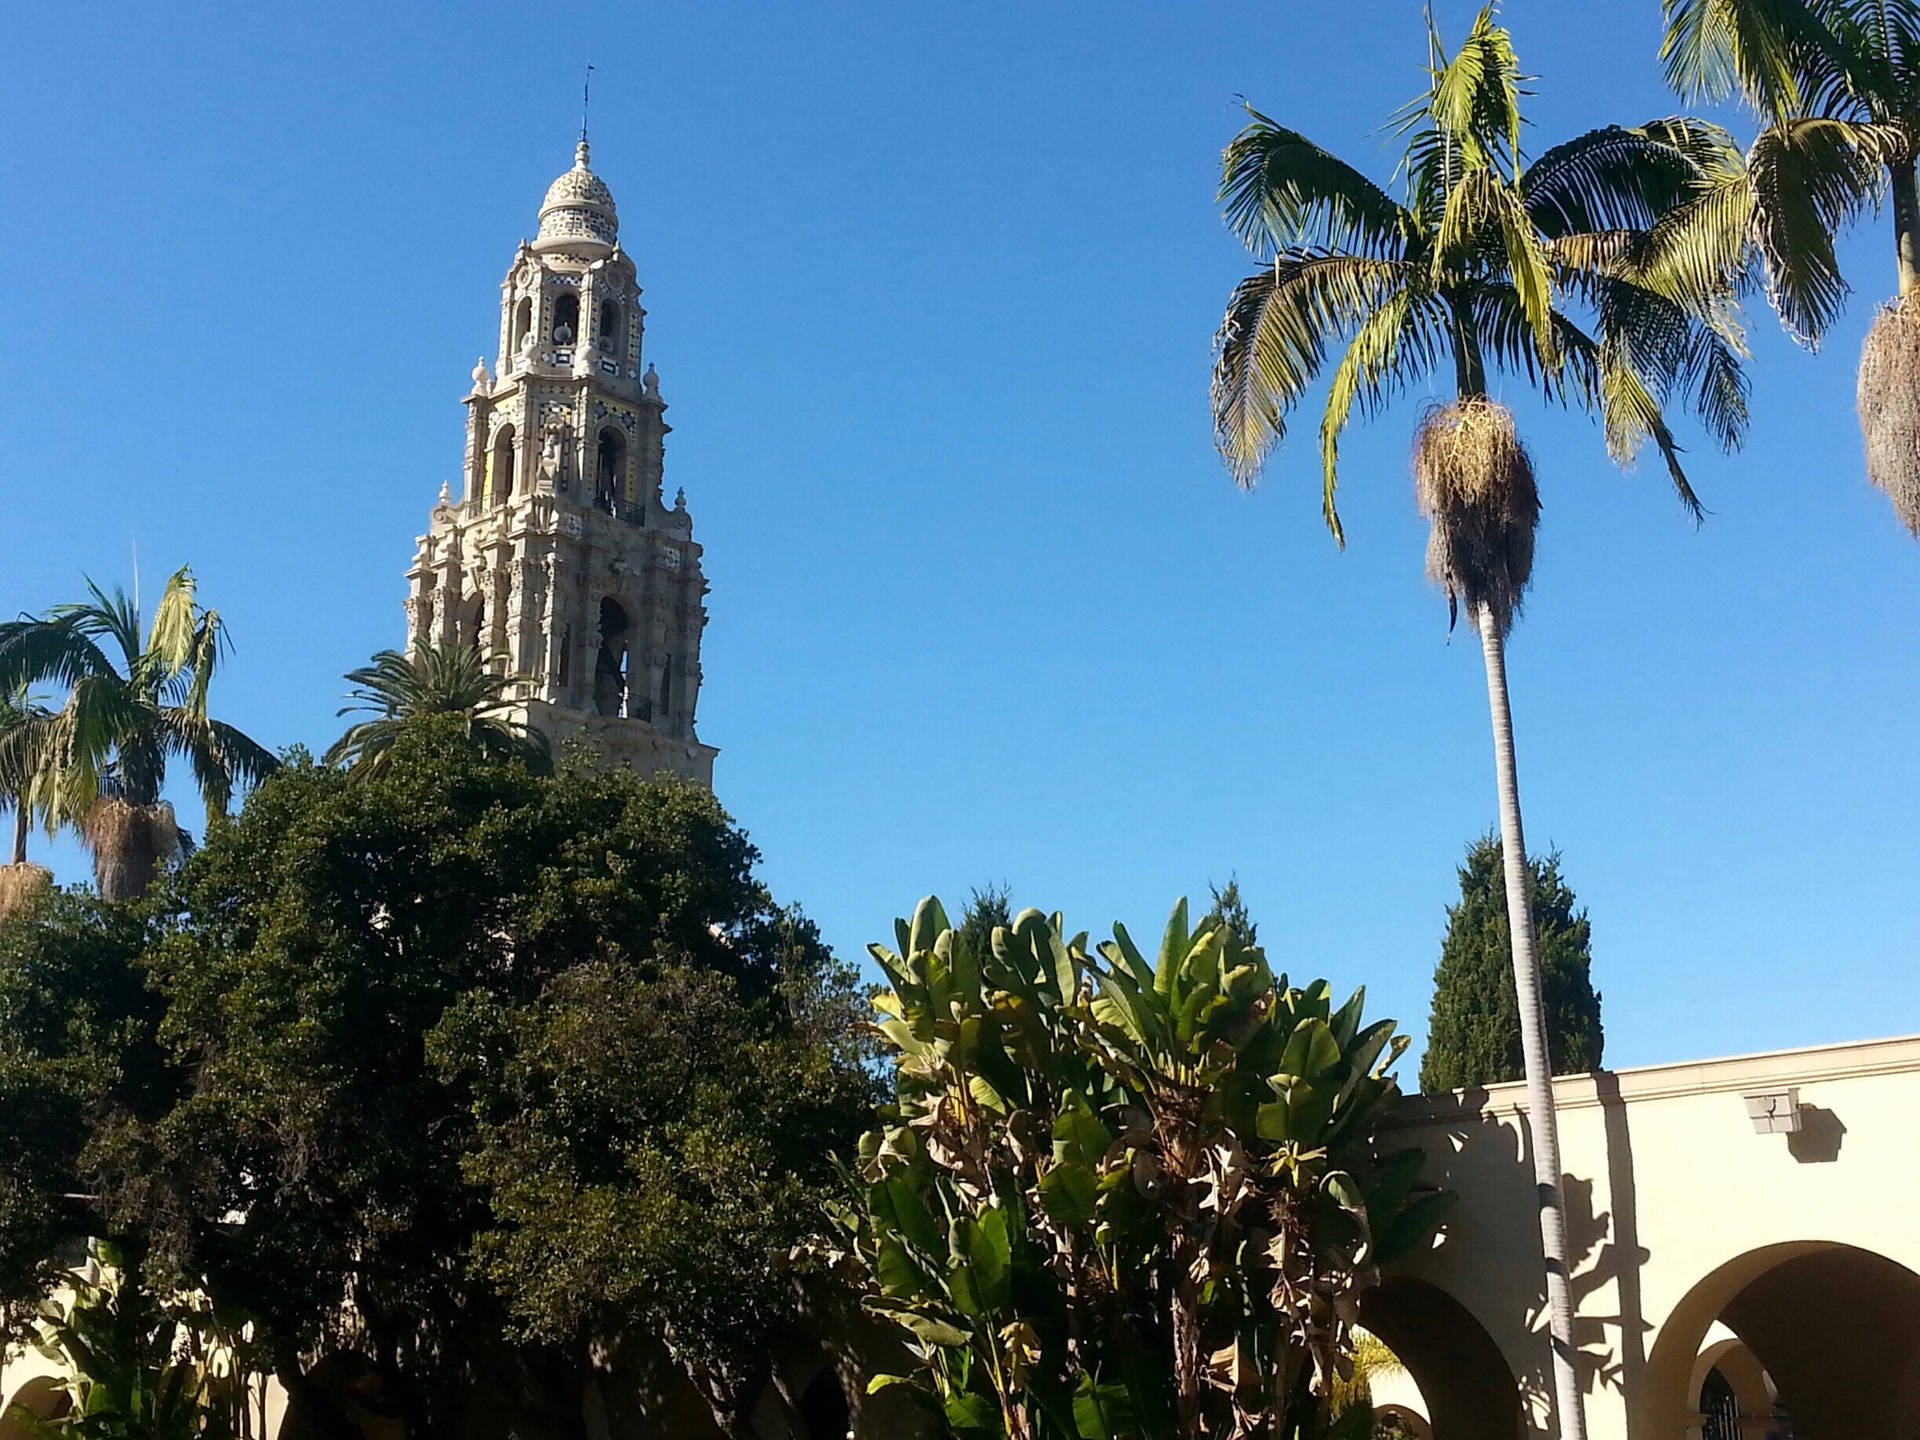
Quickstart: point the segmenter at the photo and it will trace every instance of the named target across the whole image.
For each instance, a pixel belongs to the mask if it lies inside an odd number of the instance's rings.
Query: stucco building
[[[663,498],[666,408],[655,367],[644,356],[644,310],[634,262],[619,243],[616,202],[593,169],[584,132],[572,167],[551,183],[539,212],[536,239],[519,244],[501,286],[497,354],[474,365],[469,393],[460,495],[444,485],[408,573],[408,643],[475,644],[511,675],[521,716],[557,744],[581,736],[612,761],[649,773],[665,769],[710,785],[715,751],[696,735],[706,583],[683,491],[668,505]]]
[[[1554,1083],[1562,1144],[1577,1340],[1591,1440],[1912,1440],[1920,1435],[1920,1209],[1909,1186],[1920,1093],[1920,1037],[1911,1036],[1562,1077]],[[1407,1100],[1384,1138],[1389,1147],[1422,1146],[1431,1178],[1461,1196],[1436,1242],[1365,1298],[1361,1315],[1408,1366],[1407,1383],[1380,1391],[1418,1417],[1415,1432],[1442,1440],[1532,1440],[1549,1435],[1551,1381],[1537,1212],[1522,1083]]]

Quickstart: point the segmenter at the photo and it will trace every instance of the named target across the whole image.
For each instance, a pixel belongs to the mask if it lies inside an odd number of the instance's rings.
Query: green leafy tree
[[[43,794],[50,824],[75,824],[93,851],[97,886],[107,900],[128,901],[146,892],[159,865],[177,852],[180,837],[171,806],[161,798],[169,759],[185,760],[210,818],[224,813],[236,789],[273,771],[275,757],[233,726],[208,716],[208,692],[226,641],[219,614],[198,604],[193,574],[185,566],[168,579],[143,639],[141,616],[133,601],[118,589],[110,596],[89,580],[90,600],[0,625],[0,694],[41,682],[67,686],[67,700],[52,722],[53,767]]]
[[[1217,441],[1237,479],[1250,484],[1330,357],[1337,354],[1320,429],[1324,515],[1337,540],[1342,536],[1334,499],[1339,438],[1355,410],[1373,416],[1397,396],[1452,373],[1455,399],[1429,407],[1414,440],[1415,499],[1430,522],[1428,573],[1479,630],[1488,689],[1537,1182],[1558,1424],[1564,1440],[1584,1440],[1549,1060],[1531,925],[1504,647],[1530,578],[1540,497],[1511,412],[1490,397],[1489,375],[1504,373],[1599,414],[1613,458],[1624,463],[1651,440],[1685,506],[1700,513],[1663,411],[1670,400],[1693,410],[1722,447],[1738,445],[1747,419],[1736,292],[1747,267],[1743,236],[1712,201],[1744,185],[1742,156],[1720,128],[1686,117],[1590,131],[1528,160],[1521,151],[1523,78],[1509,35],[1486,6],[1451,57],[1433,36],[1429,89],[1400,113],[1405,199],[1397,199],[1339,159],[1258,113],[1225,152],[1220,195],[1230,227],[1265,264],[1235,289],[1218,337],[1213,391]]]
[[[1421,1089],[1431,1092],[1502,1083],[1524,1078],[1518,1003],[1514,984],[1503,858],[1497,834],[1475,841],[1458,871],[1461,899],[1447,910],[1448,927],[1436,970],[1428,1041],[1420,1073]],[[1583,1073],[1600,1067],[1604,1043],[1600,994],[1591,985],[1591,924],[1560,872],[1560,856],[1531,857],[1529,888],[1549,1047],[1557,1074]]]
[[[474,747],[460,717],[430,716],[402,726],[377,773],[357,775],[294,755],[141,907],[84,907],[65,895],[0,927],[0,1004],[12,994],[26,1023],[0,1039],[1,1074],[76,1141],[37,1162],[11,1149],[0,1166],[38,1166],[16,1200],[38,1232],[5,1233],[0,1276],[23,1299],[50,1283],[27,1259],[59,1232],[137,1236],[152,1270],[243,1315],[303,1422],[341,1440],[358,1436],[354,1411],[328,1377],[352,1366],[359,1403],[423,1436],[469,1432],[482,1408],[518,1428],[574,1430],[595,1358],[643,1328],[665,1341],[731,1435],[746,1435],[745,1405],[765,1379],[771,1327],[795,1316],[801,1297],[773,1274],[869,1113],[874,1083],[848,1021],[857,990],[803,917],[776,904],[752,873],[757,854],[704,788],[579,765],[545,777]],[[102,1016],[81,1045],[68,1014],[89,1005]],[[94,1196],[80,1214],[62,1197]]]
[[[1880,309],[1864,344],[1858,378],[1858,401],[1870,480],[1888,494],[1902,523],[1920,537],[1920,298],[1920,181],[1920,7],[1908,0],[1664,0],[1666,27],[1662,50],[1669,82],[1682,97],[1720,101],[1736,95],[1755,113],[1761,126],[1748,152],[1747,185],[1730,188],[1713,203],[1724,213],[1723,230],[1743,243],[1764,269],[1768,294],[1786,327],[1804,341],[1816,343],[1840,312],[1847,293],[1835,252],[1835,236],[1890,195],[1898,299]]]
[[[520,759],[533,771],[551,770],[551,750],[546,736],[512,715],[512,691],[517,679],[493,668],[475,645],[438,646],[422,640],[408,655],[391,649],[376,653],[368,665],[348,672],[351,702],[338,713],[372,712],[374,718],[356,722],[327,750],[324,761],[374,775],[384,767],[393,745],[407,722],[425,715],[452,715],[464,724],[468,738],[493,759]]]
[[[1294,988],[1223,926],[1189,933],[1185,901],[1176,907],[1153,963],[1121,927],[1093,953],[1055,917],[1027,909],[977,953],[931,897],[896,925],[898,949],[869,947],[892,986],[874,1002],[896,1092],[887,1123],[861,1141],[862,1202],[841,1215],[869,1290],[868,1309],[899,1327],[918,1363],[913,1373],[876,1379],[922,1392],[956,1433],[1027,1440],[1096,1440],[1100,1437],[1366,1437],[1372,1417],[1364,1402],[1334,1409],[1339,1378],[1351,1373],[1350,1316],[1372,1270],[1427,1237],[1451,1197],[1414,1191],[1423,1156],[1415,1149],[1377,1157],[1373,1129],[1398,1090],[1388,1071],[1406,1043],[1389,1020],[1362,1025],[1360,992],[1336,1008],[1325,981]]]
[[[89,1237],[129,1238],[115,1216],[137,1206],[144,1185],[135,1177],[126,1191],[114,1177],[140,1148],[141,1137],[178,1097],[177,1078],[157,1040],[163,1004],[148,987],[142,959],[152,924],[139,908],[111,903],[84,891],[56,891],[0,922],[0,1297],[16,1319],[68,1282],[68,1265],[59,1259]]]

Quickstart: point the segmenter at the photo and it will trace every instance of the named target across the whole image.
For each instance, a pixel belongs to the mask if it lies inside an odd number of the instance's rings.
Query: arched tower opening
[[[627,712],[630,625],[626,611],[612,596],[602,598],[600,606],[600,643],[595,667],[594,686],[594,710],[601,716],[625,716]]]
[[[616,301],[610,299],[603,302],[600,309],[597,343],[600,350],[608,355],[617,355],[622,351],[624,338],[623,311],[621,305]]]
[[[514,309],[511,329],[510,350],[515,353],[521,348],[532,326],[532,298],[527,296],[521,296]]]
[[[554,344],[563,347],[572,345],[578,335],[580,326],[579,299],[575,294],[561,294],[554,303],[552,338]]]
[[[600,431],[596,446],[596,506],[611,513],[617,513],[625,498],[626,446],[625,437],[617,427],[607,426]]]
[[[492,449],[489,469],[488,504],[496,506],[505,504],[512,493],[515,482],[516,444],[516,430],[512,423],[502,425],[496,432]]]

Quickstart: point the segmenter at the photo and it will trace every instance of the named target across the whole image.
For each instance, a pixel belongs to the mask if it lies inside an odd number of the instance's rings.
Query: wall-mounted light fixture
[[[1760,1134],[1779,1133],[1795,1133],[1801,1130],[1801,1114],[1797,1087],[1791,1086],[1774,1089],[1744,1093],[1743,1098],[1755,1132]]]

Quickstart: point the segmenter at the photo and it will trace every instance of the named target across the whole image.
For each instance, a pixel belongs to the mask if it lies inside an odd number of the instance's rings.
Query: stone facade
[[[683,491],[669,508],[662,499],[666,407],[653,365],[643,365],[644,310],[633,260],[619,247],[617,211],[607,186],[591,169],[584,135],[573,166],[548,189],[534,242],[522,242],[502,284],[497,357],[476,364],[470,389],[461,497],[444,486],[408,573],[408,643],[476,644],[515,678],[513,692],[523,718],[557,744],[582,737],[610,761],[647,773],[665,770],[711,785],[715,749],[700,742],[695,730],[706,585]]]

